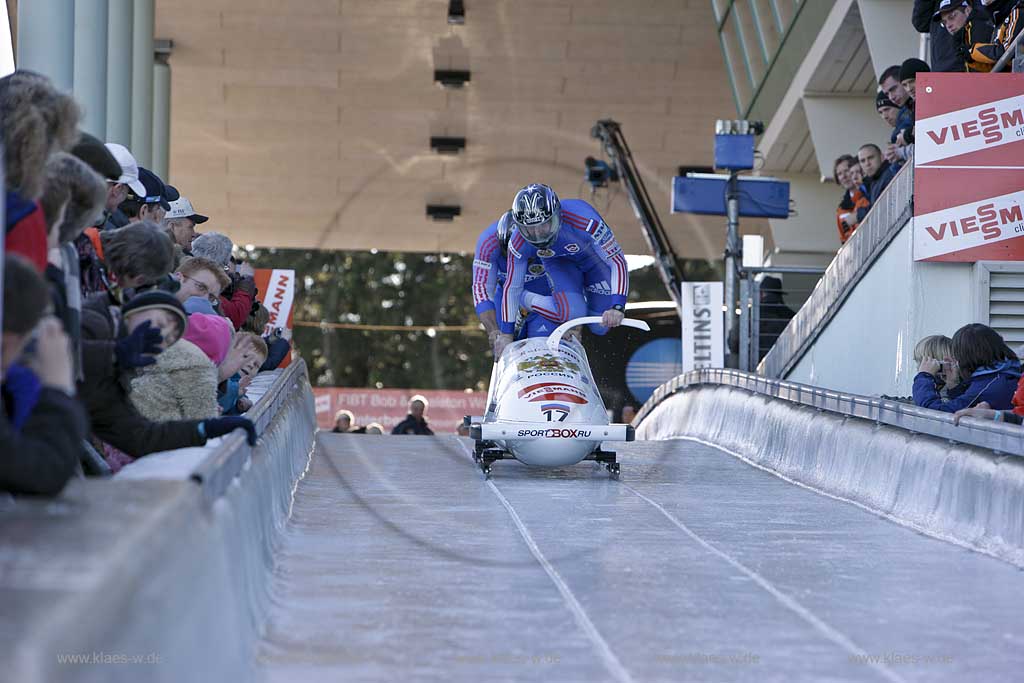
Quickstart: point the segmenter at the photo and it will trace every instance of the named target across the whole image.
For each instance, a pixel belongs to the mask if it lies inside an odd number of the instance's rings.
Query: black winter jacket
[[[35,405],[20,432],[15,430],[8,419],[6,410],[0,410],[0,490],[12,493],[27,494],[56,495],[76,472],[84,440],[88,433],[88,421],[82,408],[75,399],[56,389],[43,387]]]
[[[78,392],[88,412],[94,435],[129,455],[138,457],[149,453],[203,445],[206,441],[198,433],[199,420],[155,422],[144,418],[129,400],[130,377],[121,372],[115,361],[115,322],[108,308],[109,297],[105,292],[90,297],[83,306],[82,316],[84,381],[79,384]]]

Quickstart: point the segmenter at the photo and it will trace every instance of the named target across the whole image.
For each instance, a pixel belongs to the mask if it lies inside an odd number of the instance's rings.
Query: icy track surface
[[[297,486],[291,521],[275,560],[274,605],[259,659],[269,681],[495,680],[610,681],[696,680],[857,681],[1013,680],[1024,668],[1024,574],[1006,563],[909,531],[861,509],[792,485],[714,448],[686,441],[620,444],[621,477],[617,482],[591,462],[550,471],[506,461],[495,463],[489,484],[468,456],[471,441],[452,437],[384,437],[322,434],[308,474]]]

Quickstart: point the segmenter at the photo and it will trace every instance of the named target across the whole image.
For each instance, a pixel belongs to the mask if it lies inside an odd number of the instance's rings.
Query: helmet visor
[[[558,220],[557,216],[554,216],[544,221],[530,225],[519,224],[518,227],[520,232],[527,241],[535,245],[543,245],[550,241],[555,235],[558,229]]]

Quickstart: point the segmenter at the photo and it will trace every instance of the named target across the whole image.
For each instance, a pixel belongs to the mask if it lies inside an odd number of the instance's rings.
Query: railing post
[[[760,304],[761,300],[760,293],[761,282],[753,279],[751,287],[752,314],[751,318],[750,339],[751,341],[749,350],[752,366],[755,369],[760,361]]]
[[[744,277],[740,282],[740,315],[738,335],[739,347],[739,369],[749,373],[751,367],[749,350],[750,340],[750,283],[749,278]]]

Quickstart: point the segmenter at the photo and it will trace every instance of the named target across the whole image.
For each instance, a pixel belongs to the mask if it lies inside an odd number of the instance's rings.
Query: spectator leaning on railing
[[[914,111],[909,94],[902,84],[900,77],[901,65],[893,65],[885,70],[879,80],[881,90],[899,109],[888,144],[883,154],[884,160],[894,163],[900,162],[903,157],[900,153],[898,138],[901,131],[905,129],[912,129],[914,125]],[[866,169],[864,175],[870,175]]]
[[[842,155],[834,162],[834,180],[845,190],[836,211],[836,218],[840,242],[844,244],[858,227],[857,210],[860,208],[870,207],[870,202],[860,189],[859,182],[855,182],[851,173],[852,167],[858,165],[857,159],[851,155]]]
[[[78,253],[73,244],[85,228],[93,224],[102,214],[107,191],[103,179],[77,158],[65,153],[56,153],[47,161],[45,187],[40,202],[49,227],[48,240],[48,263],[45,274],[53,296],[54,313],[61,321],[70,339],[76,380],[81,379],[81,316],[82,302]]]
[[[938,72],[965,72],[965,66],[954,43],[954,38],[936,18],[936,14],[941,0],[914,0],[912,14],[912,24],[919,33],[929,34],[930,60],[932,70]]]
[[[227,236],[214,232],[208,232],[197,237],[192,244],[192,252],[194,256],[205,258],[218,264],[230,278],[231,282],[221,293],[219,304],[221,313],[231,320],[235,330],[240,330],[250,315],[256,295],[256,289],[253,269],[247,264],[236,265],[231,258],[233,244]]]
[[[1024,27],[1024,0],[981,0],[993,23],[995,31],[992,44],[987,46],[975,45],[974,49],[980,50],[989,57],[995,57],[997,62],[1011,46],[1014,40]]]
[[[909,113],[909,122],[904,119],[902,123],[898,123],[894,132],[894,141],[897,146],[900,160],[908,160],[915,142],[914,132],[916,119],[916,74],[930,71],[928,64],[917,58],[906,59],[901,65],[899,75],[901,85],[908,94],[905,106]]]
[[[990,72],[998,58],[991,58],[997,49],[1000,57],[1004,50],[1003,46],[993,42],[996,31],[985,11],[975,9],[969,0],[941,0],[934,16],[953,38],[953,46],[964,69],[969,72]]]
[[[46,78],[32,72],[20,71],[0,79],[0,135],[3,141],[6,201],[5,251],[25,256],[42,274],[47,264],[47,225],[42,211],[37,202],[44,189],[46,162],[53,153],[70,149],[76,140],[80,109],[71,97],[57,90]]]
[[[241,417],[218,417],[218,382],[233,374],[240,400],[233,400],[230,410],[245,410],[244,388],[268,356],[263,340],[240,335],[240,344],[231,345],[231,324],[226,318],[210,315],[224,331],[220,368],[199,349],[180,340],[189,324],[182,301],[199,302],[212,312],[210,304],[231,281],[222,265],[192,258],[175,271],[173,241],[151,221],[128,223],[129,216],[159,221],[170,202],[180,198],[176,189],[139,165],[128,149],[76,131],[81,112],[76,102],[41,75],[19,71],[0,80],[0,141],[5,149],[6,247],[0,413],[0,491],[55,494],[77,470],[80,459],[92,473],[102,468],[86,455],[85,438],[91,438],[113,470],[145,453],[203,443],[241,427],[255,441],[253,422]],[[185,223],[171,223],[170,234],[184,246],[202,219],[185,200],[180,208]],[[249,315],[255,285],[248,288],[242,319]],[[132,401],[143,407],[150,419],[138,413]]]
[[[958,367],[959,375],[965,386],[951,393],[949,400],[943,400],[940,394],[942,362],[939,358],[926,358],[921,362],[913,387],[914,404],[923,407],[953,413],[966,408],[976,407],[983,402],[997,410],[1006,410],[1011,408],[1013,396],[1021,376],[1021,365],[1016,355],[995,330],[983,324],[969,324],[959,329],[952,338],[952,356]]]
[[[15,493],[56,495],[77,471],[82,442],[88,432],[88,423],[84,411],[75,398],[69,344],[58,320],[44,315],[49,295],[46,285],[30,263],[13,254],[4,258],[4,283],[2,357],[0,372],[3,382],[0,403],[0,490]],[[29,344],[34,338],[34,349],[28,350]]]
[[[1020,425],[1024,422],[1024,375],[1022,375],[1012,399],[1012,410],[995,410],[988,402],[982,401],[975,407],[958,410],[955,414],[954,423],[959,424],[961,417],[971,417],[979,419],[990,419]]]
[[[866,189],[869,206],[857,208],[857,219],[858,223],[862,222],[871,208],[875,203],[889,183],[894,178],[900,167],[883,159],[880,148],[876,145],[869,143],[861,147],[858,152],[858,158]]]
[[[896,127],[897,119],[900,109],[901,108],[894,104],[883,91],[879,91],[876,95],[876,111],[888,127],[892,129]]]

